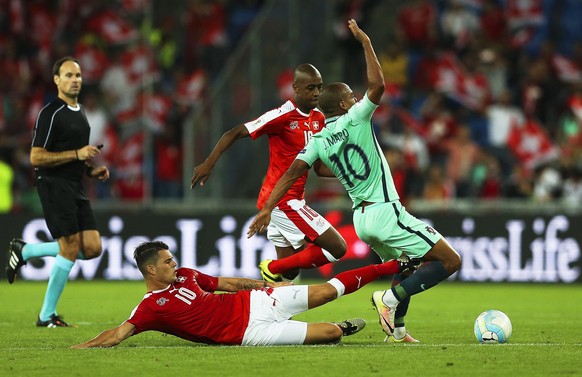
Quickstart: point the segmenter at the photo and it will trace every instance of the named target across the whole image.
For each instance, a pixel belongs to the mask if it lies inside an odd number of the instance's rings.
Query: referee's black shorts
[[[49,230],[55,240],[64,236],[68,236],[86,230],[97,230],[97,224],[89,200],[86,195],[82,182],[77,182],[57,177],[42,176],[36,180],[37,189],[42,206],[45,219]]]

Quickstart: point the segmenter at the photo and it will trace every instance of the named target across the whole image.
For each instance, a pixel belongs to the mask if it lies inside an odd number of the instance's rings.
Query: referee
[[[100,256],[102,249],[101,239],[90,203],[82,183],[83,174],[101,180],[109,179],[109,169],[104,166],[93,167],[90,163],[91,159],[100,153],[100,146],[89,145],[90,127],[83,108],[77,101],[82,85],[81,69],[78,61],[72,57],[64,57],[56,62],[53,67],[53,78],[58,90],[58,97],[53,100],[40,111],[35,126],[30,157],[31,164],[35,169],[35,177],[37,189],[42,206],[45,220],[53,238],[58,241],[35,244],[26,244],[23,240],[16,238],[10,242],[10,256],[7,268],[7,278],[9,283],[13,283],[19,269],[31,258],[47,256],[55,256],[55,262],[51,270],[43,305],[36,323],[40,327],[63,327],[70,326],[57,314],[56,306],[68,279],[69,274],[77,259],[91,259]]]

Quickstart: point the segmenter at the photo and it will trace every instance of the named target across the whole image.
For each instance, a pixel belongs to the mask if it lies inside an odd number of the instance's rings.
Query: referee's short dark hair
[[[80,65],[79,61],[75,58],[71,56],[66,56],[56,61],[53,66],[53,76],[55,75],[59,76],[60,75],[59,72],[61,67],[64,62],[68,61],[72,61]]]

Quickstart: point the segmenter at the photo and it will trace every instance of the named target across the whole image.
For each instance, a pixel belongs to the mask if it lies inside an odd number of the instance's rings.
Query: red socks
[[[316,268],[326,264],[331,263],[323,253],[321,247],[315,245],[311,245],[303,250],[294,254],[294,255],[270,262],[268,267],[270,272],[274,274],[279,274],[296,269],[307,269]]]
[[[398,273],[399,269],[399,264],[397,260],[392,260],[385,263],[376,265],[371,265],[356,269],[343,272],[334,277],[341,282],[345,287],[343,294],[349,294],[359,289],[365,285],[377,279],[382,276]]]

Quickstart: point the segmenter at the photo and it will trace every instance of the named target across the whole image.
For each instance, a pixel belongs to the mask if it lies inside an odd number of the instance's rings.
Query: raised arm
[[[216,163],[220,157],[235,141],[244,137],[248,137],[249,135],[248,129],[242,124],[231,129],[223,134],[210,154],[205,161],[195,167],[191,181],[191,190],[199,183],[202,187],[208,178],[209,178]]]
[[[370,40],[367,34],[360,29],[355,20],[351,19],[348,22],[348,26],[356,40],[362,44],[364,51],[367,73],[367,95],[370,101],[378,105],[383,94],[385,83],[381,67]]]
[[[304,161],[296,158],[285,174],[280,178],[263,207],[259,212],[251,224],[247,233],[248,239],[258,232],[262,232],[266,230],[266,226],[269,224],[271,212],[278,202],[294,183],[300,177],[309,169],[309,165]]]
[[[129,337],[133,334],[135,330],[135,326],[129,322],[125,322],[115,328],[104,331],[94,338],[90,340],[83,343],[72,346],[70,348],[80,349],[85,348],[108,347],[112,347],[117,345]]]

